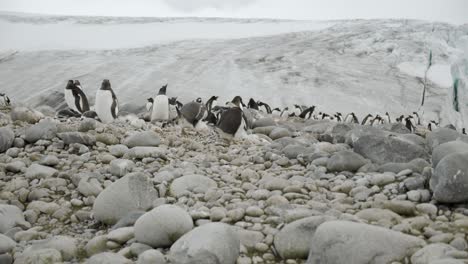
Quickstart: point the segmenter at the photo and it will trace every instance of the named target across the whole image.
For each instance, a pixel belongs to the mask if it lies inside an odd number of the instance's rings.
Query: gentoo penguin
[[[154,99],[152,98],[148,98],[147,101],[146,105],[146,109],[148,112],[152,111],[153,103],[154,103]]]
[[[151,121],[168,121],[169,119],[169,99],[166,95],[167,84],[160,88],[158,94],[154,99],[153,108],[152,110]]]
[[[3,103],[2,101],[2,106],[10,106],[11,104],[11,102],[9,98],[6,94],[2,93],[0,93],[0,97],[2,97],[3,101],[2,99]]]
[[[383,123],[383,120],[381,116],[380,115],[376,115],[375,118],[373,118],[370,124],[371,126],[381,124]]]
[[[421,122],[420,117],[417,112],[413,112],[413,113],[417,118],[417,125],[421,125]]]
[[[256,101],[252,98],[251,97],[248,103],[248,108],[252,109],[259,110],[259,106]]]
[[[169,103],[169,120],[173,120],[177,118],[179,116],[179,112],[180,110],[183,106],[183,104],[178,101],[176,96],[171,98],[170,97],[168,101]]]
[[[207,101],[206,106],[207,110],[210,111],[211,111],[213,107],[217,106],[217,102],[218,96],[213,96]]]
[[[399,116],[401,117],[396,118],[396,120],[398,123],[402,123],[404,119],[404,115]]]
[[[118,115],[119,108],[118,107],[118,101],[116,96],[114,92],[111,87],[110,81],[106,78],[102,83],[101,88],[97,91],[96,95],[95,106],[95,111],[102,123],[109,123],[113,121]]]
[[[80,82],[77,80],[73,81],[69,80],[66,87],[65,88],[64,92],[65,100],[69,108],[78,113],[82,113],[86,112],[90,110],[89,104],[87,98],[85,94],[82,90]]]
[[[329,114],[325,113],[322,113],[321,119],[324,120],[333,120],[333,116],[332,118]]]
[[[204,120],[205,121],[209,124],[217,125],[217,120],[218,120],[216,115],[213,110],[213,108],[217,106],[217,102],[218,96],[212,96],[207,102],[205,106],[206,106],[207,116]]]
[[[368,114],[363,120],[361,124],[362,125],[370,125],[372,120],[371,118],[374,116],[370,114]]]
[[[466,134],[466,129],[464,128],[462,128],[462,134],[466,135],[467,133]]]
[[[431,120],[428,125],[428,130],[431,131],[437,128],[438,126],[436,122],[432,120]]]
[[[271,107],[267,104],[263,102],[259,101],[257,103],[259,107],[264,106],[267,113],[268,114],[272,114],[272,112]]]
[[[388,112],[385,113],[385,118],[383,118],[384,123],[386,123],[391,124],[391,120],[390,116]]]
[[[218,127],[225,133],[236,137],[244,135],[246,130],[246,126],[244,118],[243,109],[241,98],[237,96],[233,99],[232,103],[234,106],[224,111],[221,115],[218,123]]]
[[[405,125],[407,129],[411,132],[414,132],[416,128],[413,121],[413,117],[411,116],[409,116],[404,119],[405,121]]]
[[[336,118],[337,122],[342,122],[342,114],[338,112],[333,116]]]
[[[294,106],[294,110],[292,114],[294,114],[291,116],[299,116],[302,112],[303,111],[302,107],[296,104]]]
[[[272,114],[276,111],[280,113],[281,113],[281,109],[277,107],[277,108],[272,109]]]
[[[280,115],[282,118],[283,114],[286,114],[286,116],[289,116],[289,112],[287,111],[289,111],[289,107],[285,107],[281,112]]]
[[[183,106],[180,110],[180,115],[190,124],[195,128],[205,117],[206,119],[206,108],[204,104],[202,103],[197,99],[196,101],[193,101],[183,105]]]
[[[311,106],[313,107],[310,107],[301,112],[301,114],[299,116],[300,118],[305,119],[307,115],[309,120],[312,115],[315,109],[315,106]]]

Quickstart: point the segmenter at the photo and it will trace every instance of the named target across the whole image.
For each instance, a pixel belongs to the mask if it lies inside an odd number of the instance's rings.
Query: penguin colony
[[[156,96],[148,98],[145,107],[149,118],[145,121],[160,122],[163,126],[173,122],[182,122],[195,128],[204,128],[206,124],[217,127],[224,133],[235,137],[242,136],[252,125],[254,120],[267,114],[277,118],[291,118],[321,120],[328,120],[338,122],[359,124],[372,126],[393,123],[403,123],[408,130],[415,134],[417,127],[425,126],[430,132],[440,126],[434,119],[424,124],[417,112],[407,115],[401,115],[393,120],[387,111],[384,115],[376,114],[368,114],[361,120],[352,112],[344,116],[338,112],[333,114],[317,111],[315,106],[295,105],[283,108],[271,108],[269,104],[250,98],[246,106],[241,97],[237,96],[223,106],[217,104],[218,96],[211,96],[205,104],[201,98],[184,104],[177,100],[177,97],[170,97],[166,95],[168,83],[160,88]],[[110,123],[118,117],[119,107],[116,95],[112,89],[110,81],[105,79],[96,93],[94,109],[90,107],[87,97],[82,88],[81,83],[77,80],[69,80],[64,90],[64,95],[68,108],[57,112],[58,118],[81,117],[95,118],[104,123]],[[0,106],[11,106],[11,100],[4,94],[0,92]],[[465,134],[467,129],[463,128],[461,133]]]

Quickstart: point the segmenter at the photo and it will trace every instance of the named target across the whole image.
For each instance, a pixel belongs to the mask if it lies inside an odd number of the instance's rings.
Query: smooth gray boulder
[[[11,113],[10,114],[12,121],[20,121],[25,122],[30,124],[34,124],[40,121],[40,119],[44,117],[45,116],[41,113],[37,111],[24,107],[15,107]]]
[[[303,155],[307,153],[312,152],[311,149],[303,145],[295,144],[290,144],[292,145],[288,145],[282,149],[282,153],[289,159],[296,159],[297,157],[298,156],[302,154]]]
[[[459,153],[468,152],[468,144],[461,141],[451,141],[439,145],[434,148],[432,154],[432,164],[433,168],[436,168],[437,164],[445,157],[453,153]]]
[[[405,124],[398,122],[396,123],[388,123],[378,126],[381,128],[386,131],[402,134],[410,134],[411,132],[406,128]]]
[[[369,159],[378,164],[382,164],[392,162],[399,162],[397,163],[409,162],[417,158],[421,158],[425,160],[429,160],[429,154],[421,147],[401,140],[393,136],[388,136],[366,135],[359,138],[354,144],[354,151],[364,157]]]
[[[240,249],[240,240],[237,233],[235,231],[232,226],[222,223],[209,223],[200,226],[187,233],[175,242],[170,249],[169,258],[173,263],[182,264],[191,264],[195,263],[212,264],[235,264],[239,255]]]
[[[16,242],[9,237],[6,236],[0,233],[0,255],[3,254],[11,252],[16,245]]]
[[[468,152],[463,153],[454,153],[446,156],[441,160],[439,161],[429,182],[430,188],[433,192],[433,198],[439,202],[444,203],[461,203],[468,202]]]
[[[36,163],[32,163],[30,167],[28,167],[25,173],[25,177],[29,179],[45,179],[50,178],[57,174],[58,170],[55,169],[50,167],[41,165]]]
[[[199,175],[187,175],[176,179],[171,183],[170,188],[170,192],[173,196],[178,197],[188,192],[199,193],[205,193],[208,189],[213,188],[218,186],[215,181],[205,176]]]
[[[313,216],[294,221],[288,224],[275,235],[274,240],[274,245],[276,249],[280,256],[284,259],[306,259],[309,253],[310,245],[312,239],[318,226],[327,221],[331,221],[336,218],[329,216]]]
[[[2,153],[6,151],[13,146],[14,138],[15,140],[15,135],[12,129],[8,127],[1,127],[0,130],[0,153]]]
[[[453,247],[447,244],[439,243],[430,244],[419,250],[414,253],[411,257],[411,264],[424,264],[431,263],[434,261],[453,258],[451,257],[458,254],[460,251]]]
[[[322,224],[317,229],[311,242],[311,246],[307,263],[310,264],[322,263],[333,264],[340,264],[344,263],[351,264],[360,264],[364,263],[373,264],[384,264],[402,260],[406,257],[410,256],[417,250],[426,244],[422,239],[381,227],[359,223],[343,221],[331,221]]]
[[[134,167],[135,167],[135,163],[133,161],[125,159],[115,159],[110,162],[110,165],[109,170],[112,175],[116,176],[121,177],[131,172]]]
[[[430,148],[433,149],[439,145],[445,143],[452,141],[454,141],[458,138],[462,136],[462,134],[461,134],[455,130],[447,128],[439,128],[431,132],[426,135],[426,139]]]
[[[80,132],[61,132],[63,133],[58,133],[57,136],[64,141],[64,143],[68,145],[71,144],[77,143],[90,146],[95,144],[96,140],[95,136]]]
[[[367,163],[366,159],[360,155],[352,151],[346,150],[344,151],[336,152],[328,159],[327,164],[327,170],[331,172],[339,172],[343,171],[356,172],[360,168]]]
[[[4,233],[10,229],[18,225],[24,226],[27,223],[24,218],[23,213],[20,208],[16,207],[18,206],[4,204],[0,204],[0,233]]]
[[[418,173],[422,173],[425,167],[430,167],[430,165],[427,161],[423,159],[418,158],[406,163],[387,163],[379,166],[377,170],[379,172],[392,172],[396,174],[404,170],[410,169],[414,172]]]
[[[106,224],[114,224],[129,213],[129,212],[142,210],[145,211],[152,207],[152,202],[158,198],[158,194],[148,176],[143,173],[131,173],[118,180],[103,190],[96,199],[93,206],[93,211],[95,219]]]
[[[159,146],[161,141],[159,135],[153,131],[145,131],[143,132],[138,132],[134,133],[123,140],[122,144],[123,144],[130,148],[137,147],[155,147]]]
[[[270,138],[274,140],[282,138],[291,136],[291,134],[288,129],[280,127],[276,127],[278,128],[273,129],[269,135]]]
[[[24,251],[24,253],[42,250],[47,249],[54,249],[60,252],[62,260],[69,261],[76,257],[78,253],[78,241],[74,238],[66,236],[55,236],[44,240],[36,241],[29,247]]]
[[[94,255],[85,262],[87,264],[131,264],[134,262],[117,253],[104,252]]]
[[[349,131],[347,133],[345,137],[345,143],[351,146],[353,146],[355,142],[359,139],[364,136],[387,136],[391,134],[393,134],[392,133],[370,126],[356,126],[356,127]]]
[[[254,128],[263,127],[276,126],[276,122],[270,117],[265,117],[254,121],[252,127]]]
[[[43,121],[36,124],[30,127],[25,130],[25,140],[30,143],[34,143],[41,139],[50,140],[54,138],[55,137],[58,130],[56,122],[55,122],[51,120],[43,120]]]
[[[186,211],[179,207],[174,205],[161,205],[140,217],[135,224],[135,236],[137,241],[144,244],[152,246],[154,248],[166,247],[170,246],[183,235],[193,229],[193,221],[189,214]]]

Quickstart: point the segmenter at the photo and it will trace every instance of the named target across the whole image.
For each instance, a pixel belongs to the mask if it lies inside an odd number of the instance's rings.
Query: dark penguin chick
[[[217,102],[218,96],[213,96],[207,101],[206,106],[207,112],[207,116],[203,121],[208,122],[206,123],[216,125],[218,120],[218,119],[216,115],[213,110],[213,108],[217,106]]]
[[[413,113],[417,118],[417,125],[421,125],[421,121],[419,116],[417,112],[413,112]]]
[[[282,118],[283,114],[286,114],[284,113],[288,114],[289,108],[287,107],[285,107],[281,112],[280,116],[281,116]]]
[[[148,98],[147,101],[146,105],[146,109],[147,111],[151,111],[152,110],[153,102],[154,104],[154,99],[152,98]]]
[[[63,109],[59,111],[58,111],[56,115],[57,118],[63,118],[80,117],[81,115],[81,114],[77,112],[72,109]]]
[[[225,133],[235,136],[240,130],[246,130],[242,106],[242,102],[240,97],[236,96],[232,102],[233,106],[222,112],[218,123],[218,127]]]
[[[267,104],[263,102],[259,101],[257,103],[259,107],[264,106],[266,111],[268,114],[272,114],[272,112],[271,107]]]
[[[414,124],[413,123],[412,118],[413,120],[412,116],[409,116],[404,119],[405,121],[405,126],[410,132],[414,132],[416,128]]]
[[[300,118],[305,119],[308,114],[309,118],[309,120],[312,115],[315,109],[315,106],[311,106],[313,107],[310,107],[301,112],[301,114],[299,116]]]
[[[248,108],[252,109],[259,110],[259,106],[256,101],[252,98],[251,97],[248,103]]]
[[[168,99],[169,107],[169,120],[174,120],[178,117],[180,116],[180,109],[181,109],[183,105],[179,105],[180,102],[177,99],[177,97],[172,97]]]
[[[361,124],[362,125],[369,125],[371,123],[373,115],[369,114],[363,119],[363,120]]]
[[[398,123],[402,123],[404,119],[404,115],[399,116],[401,117],[396,118],[396,120]]]
[[[194,127],[204,118],[206,112],[206,108],[204,104],[200,103],[197,98],[197,101],[190,102],[186,104],[185,103],[181,109],[180,108],[180,113],[183,118]]]

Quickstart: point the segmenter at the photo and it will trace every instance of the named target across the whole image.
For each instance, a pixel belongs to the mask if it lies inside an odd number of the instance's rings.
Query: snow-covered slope
[[[69,79],[79,79],[89,97],[93,97],[102,79],[109,78],[121,104],[133,108],[144,105],[147,97],[153,96],[162,84],[169,83],[168,94],[187,101],[200,96],[205,98],[218,94],[222,100],[229,100],[236,95],[264,100],[274,106],[284,106],[296,103],[318,106],[323,112],[355,112],[360,115],[370,112],[410,113],[418,109],[422,95],[421,72],[432,49],[434,69],[429,72],[429,83],[426,112],[429,118],[434,118],[442,109],[450,80],[450,64],[459,56],[458,41],[468,34],[468,27],[437,23],[401,20],[366,20],[326,22],[218,19],[169,19],[153,20],[118,18],[109,19],[87,18],[66,19],[59,17],[24,17],[13,15],[0,15],[0,33],[10,41],[0,47],[4,50],[0,56],[0,89],[15,100],[36,103],[56,91],[61,91]],[[46,43],[43,48],[25,36],[23,40],[17,36],[33,34],[39,43]],[[102,39],[112,39],[112,44],[92,38],[95,33],[102,34]],[[51,37],[44,32],[57,34],[63,30],[68,33]],[[143,38],[154,30],[156,38]]]

